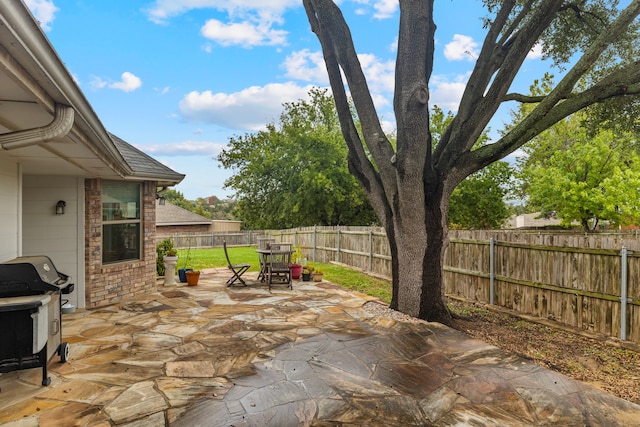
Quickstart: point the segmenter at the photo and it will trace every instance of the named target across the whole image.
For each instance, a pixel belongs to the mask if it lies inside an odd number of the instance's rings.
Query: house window
[[[102,185],[102,218],[103,224],[102,247],[102,263],[111,263],[141,258],[141,185],[137,183],[104,181]]]

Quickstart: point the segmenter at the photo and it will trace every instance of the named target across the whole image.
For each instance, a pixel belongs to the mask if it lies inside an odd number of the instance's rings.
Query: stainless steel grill
[[[7,372],[38,367],[42,367],[42,385],[49,385],[51,381],[47,373],[47,365],[56,353],[64,363],[68,360],[69,350],[68,342],[61,342],[62,328],[62,319],[61,314],[62,300],[61,295],[72,293],[74,286],[69,275],[58,272],[48,256],[27,256],[0,263],[0,372]]]

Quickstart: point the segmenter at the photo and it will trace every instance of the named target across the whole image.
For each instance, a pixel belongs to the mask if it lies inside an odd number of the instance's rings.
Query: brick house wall
[[[207,224],[198,224],[194,225],[181,225],[161,226],[157,227],[157,235],[171,235],[175,234],[196,233],[205,233],[210,232],[210,226]]]
[[[137,295],[156,292],[156,288],[155,203],[156,181],[149,181],[142,183],[142,222],[141,227],[143,234],[141,241],[142,247],[142,256],[140,260],[129,261],[106,265],[102,265],[102,179],[85,179],[85,299],[87,308],[109,305]]]

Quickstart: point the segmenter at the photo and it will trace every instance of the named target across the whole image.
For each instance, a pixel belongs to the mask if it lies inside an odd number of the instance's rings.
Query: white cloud
[[[130,92],[135,90],[142,86],[142,82],[140,78],[129,72],[124,72],[121,76],[121,81],[109,84],[109,87],[113,89],[117,89],[121,90],[125,92]]]
[[[136,144],[135,147],[148,154],[156,156],[217,156],[226,145],[225,143],[206,141],[180,141],[182,142],[159,144]]]
[[[318,51],[312,52],[306,48],[300,51],[294,52],[287,57],[282,65],[286,71],[286,76],[293,79],[321,84],[328,84],[328,77],[322,53]]]
[[[51,29],[51,25],[55,18],[55,13],[59,10],[54,4],[52,0],[26,0],[25,3],[44,30],[47,31]]]
[[[187,13],[191,10],[198,9],[212,9],[227,13],[231,16],[237,16],[241,17],[249,15],[253,15],[269,21],[280,21],[282,15],[286,9],[302,7],[300,0],[271,0],[267,1],[245,0],[156,0],[152,6],[146,10],[149,19],[153,22],[161,24],[165,24],[172,17]]]
[[[391,104],[390,100],[392,97],[395,81],[395,63],[393,60],[389,61],[383,61],[372,54],[360,54],[358,57],[367,80],[373,101],[377,108],[382,108]],[[306,49],[295,52],[288,56],[282,66],[286,71],[287,77],[321,86],[328,85],[328,77],[322,53],[318,51],[313,52]],[[346,81],[343,74],[343,81]]]
[[[257,130],[264,129],[266,124],[277,121],[282,111],[282,104],[308,98],[308,93],[312,86],[299,86],[293,83],[285,83],[283,84],[269,84],[265,86],[253,86],[236,93],[214,93],[210,91],[199,92],[193,91],[184,96],[179,105],[180,110],[185,120],[193,122],[203,122],[240,130]]]
[[[254,24],[247,21],[236,23],[230,23],[226,24],[216,19],[209,19],[201,29],[201,34],[206,38],[215,41],[223,46],[239,45],[244,47],[248,47],[260,45],[278,45],[285,44],[287,32],[283,30],[276,30],[270,27],[270,23],[258,23]]]
[[[392,17],[398,9],[398,0],[352,0],[353,3],[364,5],[363,7],[357,7],[354,12],[358,15],[365,15],[371,12],[371,8],[373,8],[373,17],[377,19],[386,19]]]
[[[542,53],[543,48],[542,44],[538,43],[531,49],[526,58],[527,59],[538,59],[542,57],[543,55],[543,51]]]
[[[201,47],[201,49],[207,53],[212,53],[214,47],[212,43],[208,42],[206,43],[204,43]]]
[[[322,53],[318,51],[313,52],[307,49],[292,53],[287,57],[282,65],[285,68],[287,77],[303,81],[324,85],[328,84],[328,77]],[[368,82],[369,87],[373,93],[386,92],[392,93],[394,88],[394,82],[395,62],[392,60],[384,61],[372,54],[359,54],[358,57]]]
[[[358,57],[366,77],[369,87],[372,92],[393,92],[395,83],[395,61],[393,60],[384,61],[372,54],[359,54]]]
[[[125,92],[130,92],[135,90],[142,86],[142,82],[140,78],[129,72],[124,72],[121,76],[121,80],[117,82],[110,82],[98,76],[92,76],[90,83],[90,87],[94,90],[102,89],[106,87],[113,89],[121,90]],[[161,94],[166,93],[169,89],[168,87],[161,89]]]
[[[479,54],[478,47],[478,43],[474,41],[472,37],[458,34],[455,34],[452,41],[445,46],[444,53],[446,59],[454,61],[462,60],[475,61]]]
[[[430,104],[439,106],[441,108],[446,111],[448,110],[455,113],[457,110],[468,80],[469,74],[458,76],[452,81],[442,76],[433,76],[430,82]]]
[[[374,3],[374,8],[376,12],[374,13],[374,17],[378,19],[384,19],[389,18],[394,15],[398,7],[398,0],[379,0]]]
[[[99,77],[95,76],[92,76],[90,82],[90,87],[94,90],[101,89],[107,86],[108,83]]]

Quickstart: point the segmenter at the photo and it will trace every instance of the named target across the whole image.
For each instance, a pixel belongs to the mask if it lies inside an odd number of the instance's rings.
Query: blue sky
[[[128,0],[105,1],[86,0],[25,0],[106,128],[176,171],[188,175],[176,188],[189,199],[214,195],[223,198],[233,194],[222,186],[231,172],[220,168],[215,158],[231,136],[255,132],[270,122],[277,122],[283,103],[303,99],[312,86],[327,87],[328,83],[317,38],[311,33],[301,0]],[[484,16],[480,0],[438,0],[436,4],[436,63],[431,83],[431,103],[454,112],[484,37],[480,16]],[[385,129],[391,131],[395,128],[392,107],[394,59],[399,14],[397,0],[343,0],[339,3],[348,22]],[[515,89],[526,92],[533,79],[541,77],[546,67],[535,50],[524,66]],[[503,113],[494,124],[494,131],[507,116]]]

